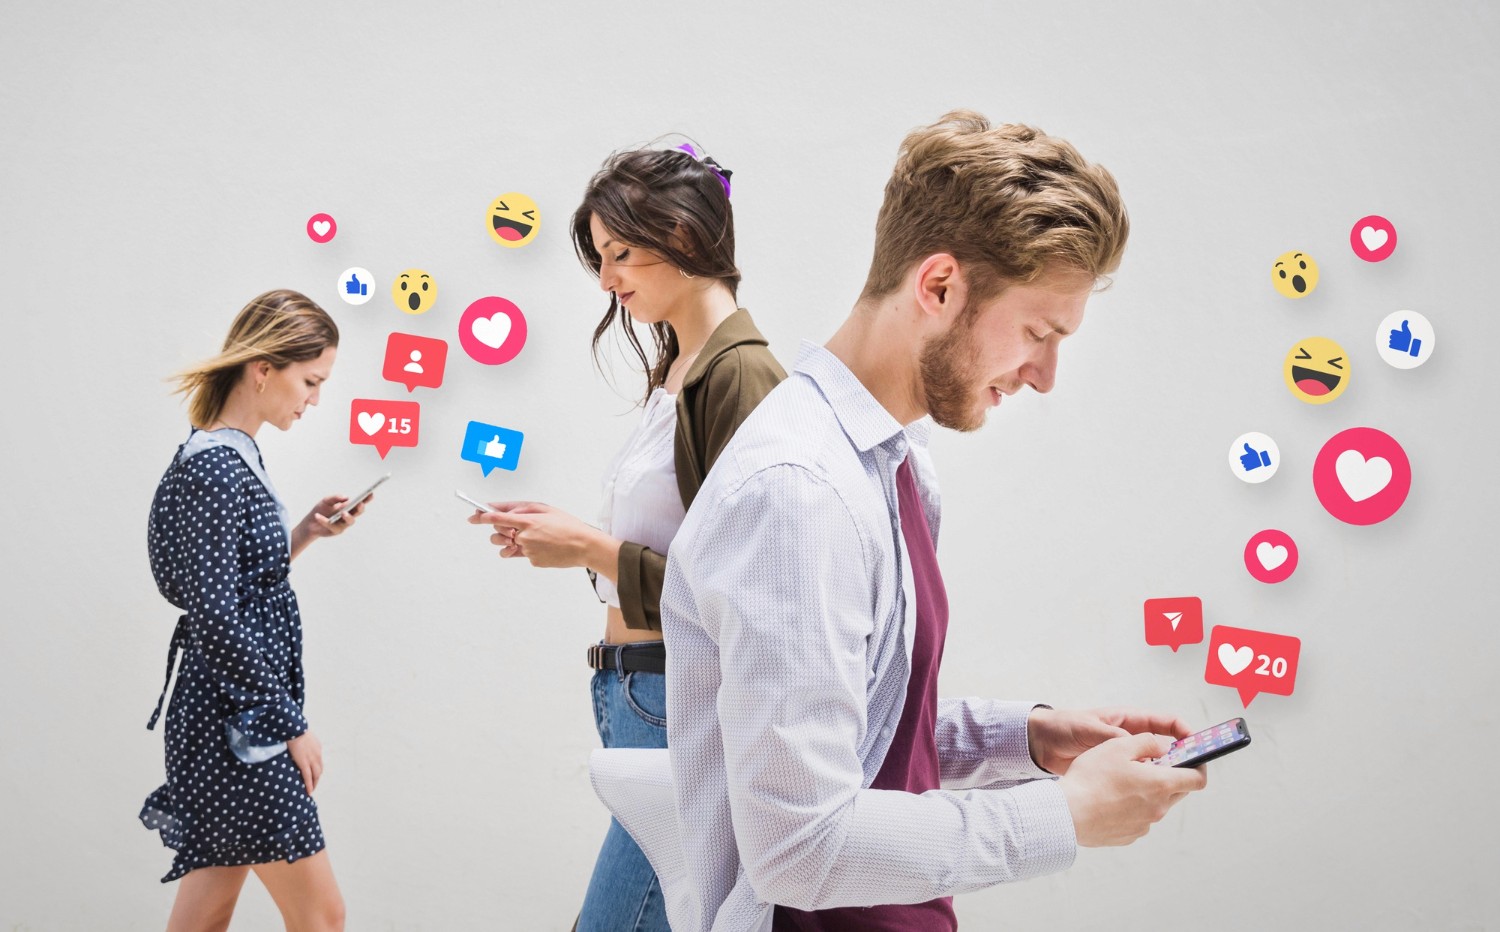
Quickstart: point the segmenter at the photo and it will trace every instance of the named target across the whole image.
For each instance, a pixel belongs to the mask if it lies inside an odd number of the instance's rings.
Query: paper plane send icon
[[[1145,642],[1149,645],[1169,646],[1175,653],[1183,644],[1200,643],[1203,639],[1203,610],[1201,598],[1186,596],[1180,597],[1147,599],[1144,603],[1143,617]]]

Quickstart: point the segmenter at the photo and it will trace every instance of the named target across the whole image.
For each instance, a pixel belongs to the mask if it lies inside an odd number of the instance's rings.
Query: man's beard
[[[965,432],[977,430],[985,423],[986,410],[976,404],[975,385],[979,379],[977,352],[973,339],[973,321],[961,318],[940,335],[930,338],[924,343],[919,359],[920,374],[925,403],[929,414],[938,425]]]

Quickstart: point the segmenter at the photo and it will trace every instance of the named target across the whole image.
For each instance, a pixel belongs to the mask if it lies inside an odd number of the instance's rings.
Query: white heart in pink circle
[[[1290,551],[1284,546],[1275,545],[1263,540],[1257,545],[1256,552],[1257,559],[1267,571],[1275,570],[1287,560]]]
[[[316,234],[321,237],[327,235],[331,225],[328,221],[321,221],[315,221],[312,226]]]
[[[1373,252],[1384,246],[1389,238],[1388,231],[1370,226],[1364,226],[1360,232],[1361,239],[1366,249]]]
[[[488,318],[476,318],[471,325],[471,332],[478,341],[494,349],[498,349],[504,344],[510,333],[512,326],[511,316],[503,312],[498,312]]]
[[[1358,450],[1350,449],[1339,454],[1335,462],[1335,472],[1341,486],[1352,501],[1357,503],[1370,498],[1382,491],[1391,482],[1392,470],[1390,462],[1383,457],[1373,457],[1367,460]]]

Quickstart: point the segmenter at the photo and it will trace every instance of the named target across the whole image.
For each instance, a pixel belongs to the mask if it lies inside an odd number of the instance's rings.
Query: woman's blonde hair
[[[293,363],[318,358],[327,348],[338,346],[338,328],[328,313],[306,296],[292,290],[272,290],[257,296],[240,311],[232,324],[219,355],[174,375],[175,392],[188,394],[190,421],[194,427],[205,428],[218,418],[232,390],[242,377],[245,364],[265,359],[274,369],[282,369]]]
[[[912,266],[933,253],[948,253],[957,258],[968,274],[972,303],[992,298],[1008,284],[1032,282],[1049,268],[1086,272],[1098,281],[1117,268],[1129,234],[1129,220],[1113,176],[1103,167],[1086,161],[1070,143],[1023,124],[991,126],[984,116],[969,110],[954,110],[932,125],[912,131],[902,142],[878,218],[874,256],[862,297],[882,297],[895,291]]]

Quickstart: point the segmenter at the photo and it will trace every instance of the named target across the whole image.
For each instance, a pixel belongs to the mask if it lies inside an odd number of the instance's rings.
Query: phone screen
[[[1195,766],[1249,744],[1250,737],[1243,718],[1236,718],[1174,742],[1166,754],[1155,763],[1171,766]]]

